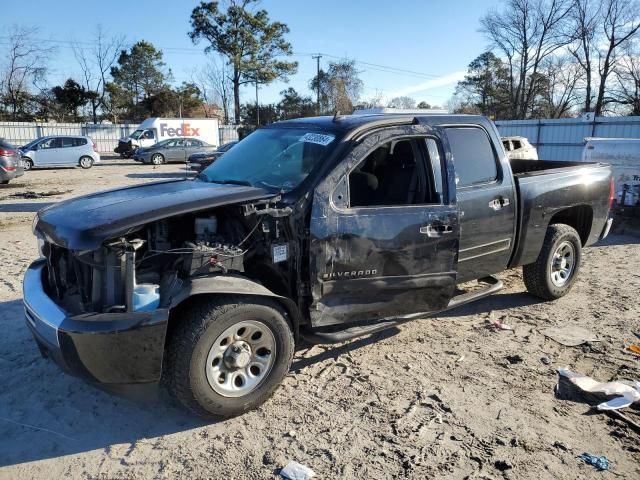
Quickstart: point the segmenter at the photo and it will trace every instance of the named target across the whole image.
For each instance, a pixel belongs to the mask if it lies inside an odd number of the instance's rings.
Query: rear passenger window
[[[60,145],[64,148],[67,148],[75,146],[74,143],[75,143],[74,140],[76,139],[72,138],[65,137],[61,139],[62,145]]]
[[[82,146],[87,144],[87,140],[85,138],[77,137],[73,139],[74,141],[74,146]]]
[[[454,160],[455,169],[458,179],[458,186],[462,187],[467,186],[490,182],[497,179],[497,167],[494,152],[488,137],[483,129],[471,127],[453,127],[446,130]]]

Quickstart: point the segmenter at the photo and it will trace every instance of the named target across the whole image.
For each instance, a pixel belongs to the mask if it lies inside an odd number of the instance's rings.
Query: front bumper
[[[46,262],[42,259],[31,264],[24,277],[23,291],[26,322],[32,333],[43,356],[50,358],[67,373],[95,383],[116,386],[133,384],[156,383],[161,377],[165,338],[169,313],[167,309],[160,309],[150,312],[116,313],[92,313],[72,316],[59,307],[46,293],[43,283],[43,276],[46,272]]]

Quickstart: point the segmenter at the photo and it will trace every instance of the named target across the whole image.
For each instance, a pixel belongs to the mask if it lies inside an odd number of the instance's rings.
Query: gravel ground
[[[503,478],[574,479],[607,477],[575,458],[584,452],[608,456],[616,478],[640,478],[640,436],[621,423],[599,414],[592,415],[587,405],[554,398],[557,368],[566,366],[600,380],[640,378],[640,360],[623,349],[632,341],[640,342],[631,332],[639,332],[640,245],[637,237],[614,235],[598,246],[586,249],[580,276],[569,296],[546,304],[525,293],[519,269],[502,273],[506,288],[499,294],[432,319],[412,322],[396,329],[334,347],[315,346],[298,350],[290,373],[272,399],[257,410],[236,418],[209,424],[187,415],[161,391],[158,399],[136,402],[108,395],[78,380],[62,374],[55,365],[41,358],[24,322],[21,304],[21,277],[36,251],[30,227],[34,212],[48,203],[97,190],[184,175],[183,167],[170,165],[157,168],[119,161],[109,161],[86,172],[79,169],[33,171],[0,190],[0,369],[0,478],[256,478],[273,478],[288,461],[295,460],[312,468],[320,478]],[[541,335],[543,327],[579,324],[597,334],[601,341],[577,347],[565,347]],[[486,323],[497,318],[514,327],[513,331],[491,331]]]

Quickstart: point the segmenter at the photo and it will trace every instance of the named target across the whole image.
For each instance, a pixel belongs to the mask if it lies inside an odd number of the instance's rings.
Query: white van
[[[176,118],[156,118],[147,118],[128,137],[120,138],[117,146],[114,151],[124,157],[131,157],[137,148],[144,147],[149,147],[160,141],[176,137],[194,137],[214,146],[219,146],[219,123],[217,118],[186,118],[182,119]]]
[[[640,201],[640,139],[612,138],[602,138],[586,137],[582,155],[582,161],[589,162],[601,162],[611,164],[616,191],[616,200],[619,205],[637,205]]]

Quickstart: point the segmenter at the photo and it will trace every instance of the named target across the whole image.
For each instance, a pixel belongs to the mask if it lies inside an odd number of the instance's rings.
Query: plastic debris
[[[589,465],[595,466],[597,470],[602,471],[608,470],[610,466],[609,460],[604,456],[598,456],[590,454],[586,452],[577,457]]]
[[[588,330],[581,327],[568,325],[570,326],[556,327],[552,327],[539,331],[543,335],[565,346],[578,346],[590,342],[596,342],[600,341],[597,336]]]
[[[597,405],[597,409],[603,411],[619,409],[630,406],[633,402],[640,402],[640,382],[628,382],[618,381],[601,383],[590,377],[577,373],[573,372],[566,368],[562,368],[558,370],[560,376],[564,377],[583,392],[602,394],[615,397]]]
[[[498,319],[491,321],[489,327],[490,328],[496,331],[501,330],[505,330],[509,331],[513,330],[513,327],[502,322]]]
[[[637,355],[640,355],[640,346],[633,344],[632,344],[628,346],[628,350],[632,352]]]
[[[315,472],[313,470],[306,466],[294,461],[290,461],[280,472],[280,476],[287,479],[292,480],[307,480],[315,476]]]

